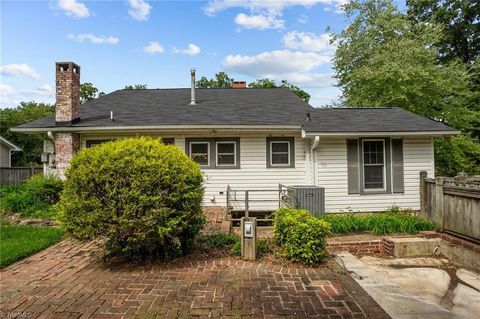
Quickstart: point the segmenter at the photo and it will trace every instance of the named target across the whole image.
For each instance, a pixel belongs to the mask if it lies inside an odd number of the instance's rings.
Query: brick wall
[[[230,228],[230,221],[226,220],[226,206],[203,206],[203,212],[206,218],[207,223],[203,231],[204,233],[225,232],[229,232]]]
[[[347,251],[353,254],[367,255],[372,254],[379,254],[384,255],[384,244],[383,240],[378,239],[380,240],[361,241],[343,242],[339,242],[327,241],[327,250],[332,253],[333,252]]]
[[[66,63],[56,63],[56,103],[55,118],[56,122],[69,123],[79,119],[80,115],[80,67],[72,62]]]
[[[79,134],[75,133],[55,133],[55,160],[54,171],[59,177],[63,177],[65,170],[68,166],[75,153],[79,150],[80,145],[80,141]]]

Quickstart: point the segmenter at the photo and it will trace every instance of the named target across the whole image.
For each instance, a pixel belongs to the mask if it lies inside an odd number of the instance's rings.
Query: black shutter
[[[391,139],[392,151],[392,177],[393,193],[404,193],[404,177],[403,154],[403,139]]]
[[[359,168],[360,170],[359,163],[359,154],[358,139],[347,139],[347,160],[348,182],[348,194],[360,194]]]

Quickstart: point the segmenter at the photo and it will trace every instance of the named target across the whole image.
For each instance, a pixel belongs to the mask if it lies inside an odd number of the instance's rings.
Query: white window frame
[[[273,140],[275,141],[270,141],[270,146],[269,144],[270,152],[270,163],[269,163],[271,167],[290,167],[291,163],[290,164],[291,150],[291,142],[288,140]],[[287,155],[288,163],[286,164],[273,164],[273,153],[274,155],[273,148],[273,144],[275,143],[287,143],[288,145],[288,151]],[[276,154],[279,154],[277,151]],[[282,154],[284,153],[279,153]]]
[[[192,145],[197,144],[207,144],[207,164],[203,165],[204,164],[197,163],[202,167],[206,167],[210,166],[211,153],[210,150],[210,142],[208,141],[190,141],[189,144],[189,155],[192,160],[193,160],[192,154],[193,156],[192,149]]]
[[[371,192],[386,191],[386,164],[387,166],[386,159],[386,155],[385,140],[383,139],[363,139],[362,142],[362,153],[360,154],[362,157],[362,165],[363,187],[363,191],[367,193],[367,192]],[[365,171],[365,167],[364,146],[365,142],[378,142],[381,141],[383,146],[383,188],[366,188]],[[369,166],[378,166],[378,164],[366,164]]]
[[[235,141],[216,141],[216,147],[215,145],[216,155],[216,166],[219,167],[236,167],[237,165],[237,145],[236,147],[237,142]],[[220,144],[233,144],[234,146],[234,153],[223,153],[221,154],[229,155],[233,155],[234,159],[234,163],[232,164],[219,164],[218,159],[219,155],[218,146]]]

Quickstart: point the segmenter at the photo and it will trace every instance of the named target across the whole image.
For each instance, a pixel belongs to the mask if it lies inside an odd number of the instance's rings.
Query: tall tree
[[[480,0],[406,0],[408,16],[416,23],[433,23],[441,25],[443,29],[442,35],[437,43],[440,55],[438,56],[444,61],[449,61],[459,57],[465,63],[471,65],[477,62],[480,57]]]
[[[200,80],[196,81],[196,87],[199,88],[231,88],[232,86],[232,82],[233,80],[224,72],[220,72],[215,74],[215,78],[213,79],[207,79],[206,77],[202,77]]]
[[[103,92],[99,92],[98,88],[97,88],[91,83],[86,82],[88,83],[82,83],[80,86],[80,100],[81,104],[83,104],[89,101],[97,98],[100,96],[102,96],[106,94]]]
[[[334,67],[339,85],[343,93],[343,105],[351,107],[368,107],[397,106],[427,117],[444,122],[468,133],[478,129],[480,114],[477,109],[471,107],[472,96],[473,92],[469,89],[470,80],[466,65],[456,59],[444,63],[438,64],[439,48],[435,45],[442,37],[442,28],[432,23],[414,23],[388,0],[369,0],[363,1],[355,0],[345,5],[345,11],[350,23],[343,31],[333,37],[338,45],[334,59]],[[467,135],[461,140],[471,139],[470,148],[450,148],[469,153],[458,155],[466,160],[470,159],[472,165],[445,168],[437,165],[439,169],[450,173],[463,167],[474,167],[479,164],[471,150],[480,147],[477,140]],[[448,154],[439,152],[447,148],[438,147],[437,158],[446,158]],[[448,164],[449,160],[438,160],[439,164]],[[449,142],[456,141],[452,138]]]
[[[147,89],[147,84],[137,84],[133,85],[126,85],[124,88],[124,89],[129,90],[142,90]]]
[[[15,108],[0,109],[0,134],[24,150],[21,152],[14,152],[12,155],[12,166],[26,166],[31,164],[29,163],[40,163],[40,156],[43,151],[43,144],[44,136],[37,134],[27,134],[11,132],[9,128],[31,121],[54,114],[55,109],[54,105],[44,103],[28,102],[21,102],[19,106]]]
[[[263,79],[257,79],[256,81],[249,83],[249,87],[256,88],[277,88],[275,87],[287,88],[289,89],[295,94],[306,102],[308,103],[310,99],[310,94],[309,94],[305,91],[297,86],[296,86],[292,84],[286,80],[282,80],[279,85],[274,81],[267,78]]]

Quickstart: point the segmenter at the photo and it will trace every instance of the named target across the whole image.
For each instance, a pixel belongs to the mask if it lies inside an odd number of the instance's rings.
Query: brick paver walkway
[[[169,264],[161,263],[145,266],[132,265],[104,267],[90,255],[95,249],[94,243],[82,244],[70,241],[64,241],[31,257],[7,267],[0,272],[0,318],[18,317],[23,318],[215,318],[225,317],[238,318],[275,318],[279,317],[302,318],[363,318],[365,314],[328,268],[295,268],[257,262],[245,262],[235,259],[214,259],[178,262]]]

